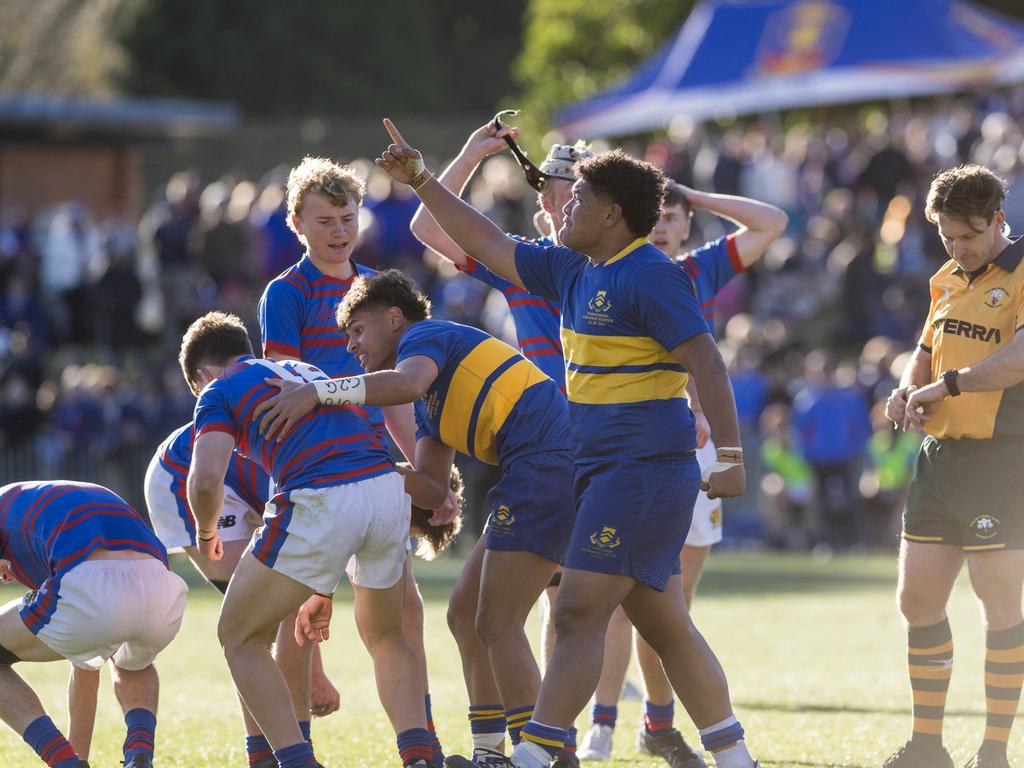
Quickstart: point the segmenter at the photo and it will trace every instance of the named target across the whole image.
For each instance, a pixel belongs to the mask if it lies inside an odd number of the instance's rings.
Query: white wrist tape
[[[730,462],[716,461],[702,469],[701,476],[702,482],[708,483],[712,474],[725,471],[738,466],[742,466],[742,462]]]
[[[317,380],[313,382],[316,391],[321,404],[329,406],[352,405],[361,405],[365,403],[366,392],[365,379],[361,376],[324,380]]]

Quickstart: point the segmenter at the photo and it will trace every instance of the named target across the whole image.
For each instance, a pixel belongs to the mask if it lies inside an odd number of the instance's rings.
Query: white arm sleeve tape
[[[313,382],[316,391],[321,404],[329,406],[348,405],[361,405],[365,403],[366,392],[365,379],[361,376],[325,380],[318,380]]]

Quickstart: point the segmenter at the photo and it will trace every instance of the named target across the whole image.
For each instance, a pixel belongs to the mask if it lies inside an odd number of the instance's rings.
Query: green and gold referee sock
[[[925,627],[910,628],[908,635],[908,666],[913,699],[913,724],[912,741],[940,746],[942,742],[942,730],[946,700],[952,671],[953,655],[953,642],[948,620],[944,619],[941,623]]]
[[[982,749],[1005,753],[1011,728],[1015,718],[1024,680],[1024,622],[1008,629],[987,632],[985,668],[986,712],[986,729]]]

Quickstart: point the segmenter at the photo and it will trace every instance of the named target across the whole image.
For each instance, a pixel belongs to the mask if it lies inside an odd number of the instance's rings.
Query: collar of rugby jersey
[[[968,273],[959,266],[954,269],[952,275],[966,275],[969,281],[975,280],[987,271],[990,265],[994,264],[1007,272],[1014,272],[1024,257],[1024,237],[1018,237],[1011,240],[1009,245],[997,256],[987,264],[972,273]]]
[[[649,238],[645,236],[636,239],[609,259],[603,262],[595,263],[597,267],[610,265],[624,258],[637,249],[650,242]]]

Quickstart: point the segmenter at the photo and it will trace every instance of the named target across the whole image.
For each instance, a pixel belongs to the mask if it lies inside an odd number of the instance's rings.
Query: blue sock
[[[608,706],[595,703],[592,709],[591,722],[594,724],[607,726],[614,729],[617,719],[617,705],[612,705]]]
[[[646,700],[644,702],[644,708],[643,719],[647,733],[656,734],[673,728],[674,713],[674,698],[666,705],[658,705]]]
[[[128,763],[138,754],[145,754],[152,758],[154,752],[155,732],[157,721],[156,715],[147,709],[137,708],[125,713],[125,722],[127,729],[127,735],[123,747],[124,762]]]
[[[305,720],[298,723],[303,739],[311,744],[311,723],[309,720]]]
[[[743,739],[744,733],[743,727],[734,715],[706,728],[700,730],[700,739],[705,750],[712,752],[726,748]]]
[[[68,741],[57,728],[51,719],[44,715],[31,722],[23,734],[23,738],[36,752],[43,761],[51,768],[71,768],[79,762],[80,758]]]
[[[567,733],[565,729],[549,726],[530,720],[523,729],[521,733],[522,739],[538,745],[550,754],[553,758],[558,757],[565,747]]]
[[[430,733],[432,738],[432,756],[434,768],[444,768],[444,754],[436,732],[435,726],[432,717],[431,698],[428,692],[425,696],[425,711],[426,715],[427,729]]]
[[[253,765],[260,760],[273,754],[272,748],[266,738],[261,734],[255,735],[247,735],[245,740],[249,766]]]
[[[421,761],[432,766],[433,756],[432,738],[428,730],[421,728],[414,728],[403,731],[397,735],[397,744],[403,766],[409,766]]]
[[[286,747],[273,753],[279,764],[280,768],[315,768],[316,762],[311,745],[307,741],[302,742]]]
[[[577,727],[572,726],[566,730],[565,752],[572,754],[575,754],[577,750]]]

